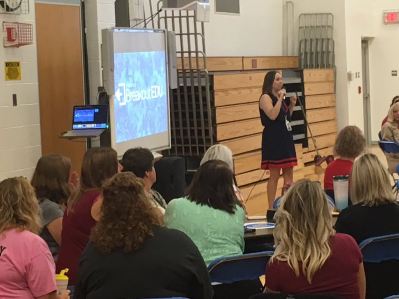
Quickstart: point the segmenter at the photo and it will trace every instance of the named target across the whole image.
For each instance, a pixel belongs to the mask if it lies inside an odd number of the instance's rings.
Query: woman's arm
[[[399,143],[399,130],[388,123],[386,123],[382,128],[381,132],[383,140],[392,141]]]
[[[363,263],[360,263],[359,267],[358,278],[358,283],[359,289],[360,299],[365,299],[366,289],[366,281],[364,267]]]
[[[47,228],[49,232],[53,238],[57,243],[59,246],[61,243],[62,224],[62,217],[60,217],[55,219],[47,225]]]
[[[101,214],[101,210],[103,199],[101,195],[97,197],[97,198],[93,204],[91,208],[91,215],[93,219],[97,222],[100,220]]]
[[[265,94],[260,98],[260,107],[271,120],[275,120],[280,112],[281,107],[282,103],[282,100],[284,96],[282,93],[279,93],[279,96],[277,101],[275,105],[273,106],[272,100],[269,95]]]

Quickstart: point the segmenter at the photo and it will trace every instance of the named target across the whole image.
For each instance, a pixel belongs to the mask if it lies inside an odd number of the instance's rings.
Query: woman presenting
[[[283,87],[283,79],[281,73],[274,71],[269,71],[265,76],[259,105],[261,122],[264,127],[262,137],[262,156],[261,169],[270,169],[270,177],[267,186],[267,190],[269,209],[273,206],[276,193],[277,185],[281,170],[284,178],[284,185],[283,190],[289,188],[293,181],[293,166],[297,165],[297,159],[292,134],[292,130],[289,122],[295,105],[297,100],[296,96],[291,97],[288,104],[285,100],[286,91]]]

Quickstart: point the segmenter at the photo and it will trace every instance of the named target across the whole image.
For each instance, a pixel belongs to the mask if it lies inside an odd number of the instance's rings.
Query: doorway
[[[84,105],[83,53],[82,49],[81,16],[80,5],[35,3],[36,17],[39,94],[42,149],[42,155],[53,153],[61,154],[72,159],[72,170],[80,171],[82,158],[86,149],[86,139],[81,139],[74,141],[63,139],[59,137],[61,133],[70,129],[72,124],[72,106],[77,105]]]
[[[363,105],[364,127],[364,135],[366,139],[367,145],[371,144],[372,140],[371,131],[371,118],[370,101],[369,66],[369,39],[362,39],[362,75],[363,73],[362,79],[363,101]]]

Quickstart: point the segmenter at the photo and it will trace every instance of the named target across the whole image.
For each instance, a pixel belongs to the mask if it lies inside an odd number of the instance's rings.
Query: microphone
[[[280,90],[283,91],[284,94],[283,99],[284,101],[286,98],[286,89],[284,87]]]
[[[281,89],[284,93],[283,99],[284,103],[288,106],[290,103],[290,98],[288,97],[286,97],[286,93],[287,93],[285,88],[284,87]]]

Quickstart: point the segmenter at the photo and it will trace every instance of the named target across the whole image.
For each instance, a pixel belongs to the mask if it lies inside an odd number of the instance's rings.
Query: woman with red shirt
[[[84,155],[81,172],[80,187],[76,192],[72,194],[68,201],[67,208],[63,218],[61,241],[59,256],[57,263],[57,271],[67,268],[69,269],[68,276],[70,285],[75,285],[77,278],[78,263],[82,252],[87,245],[91,231],[96,222],[95,217],[96,203],[100,194],[100,189],[104,181],[118,172],[118,163],[116,151],[111,148],[91,148]]]
[[[334,199],[333,176],[343,176],[350,175],[352,170],[353,162],[361,153],[363,153],[366,145],[366,141],[362,132],[357,126],[345,126],[339,133],[336,139],[334,147],[334,154],[338,157],[332,162],[328,165],[325,171],[324,180],[324,190],[330,197]]]

